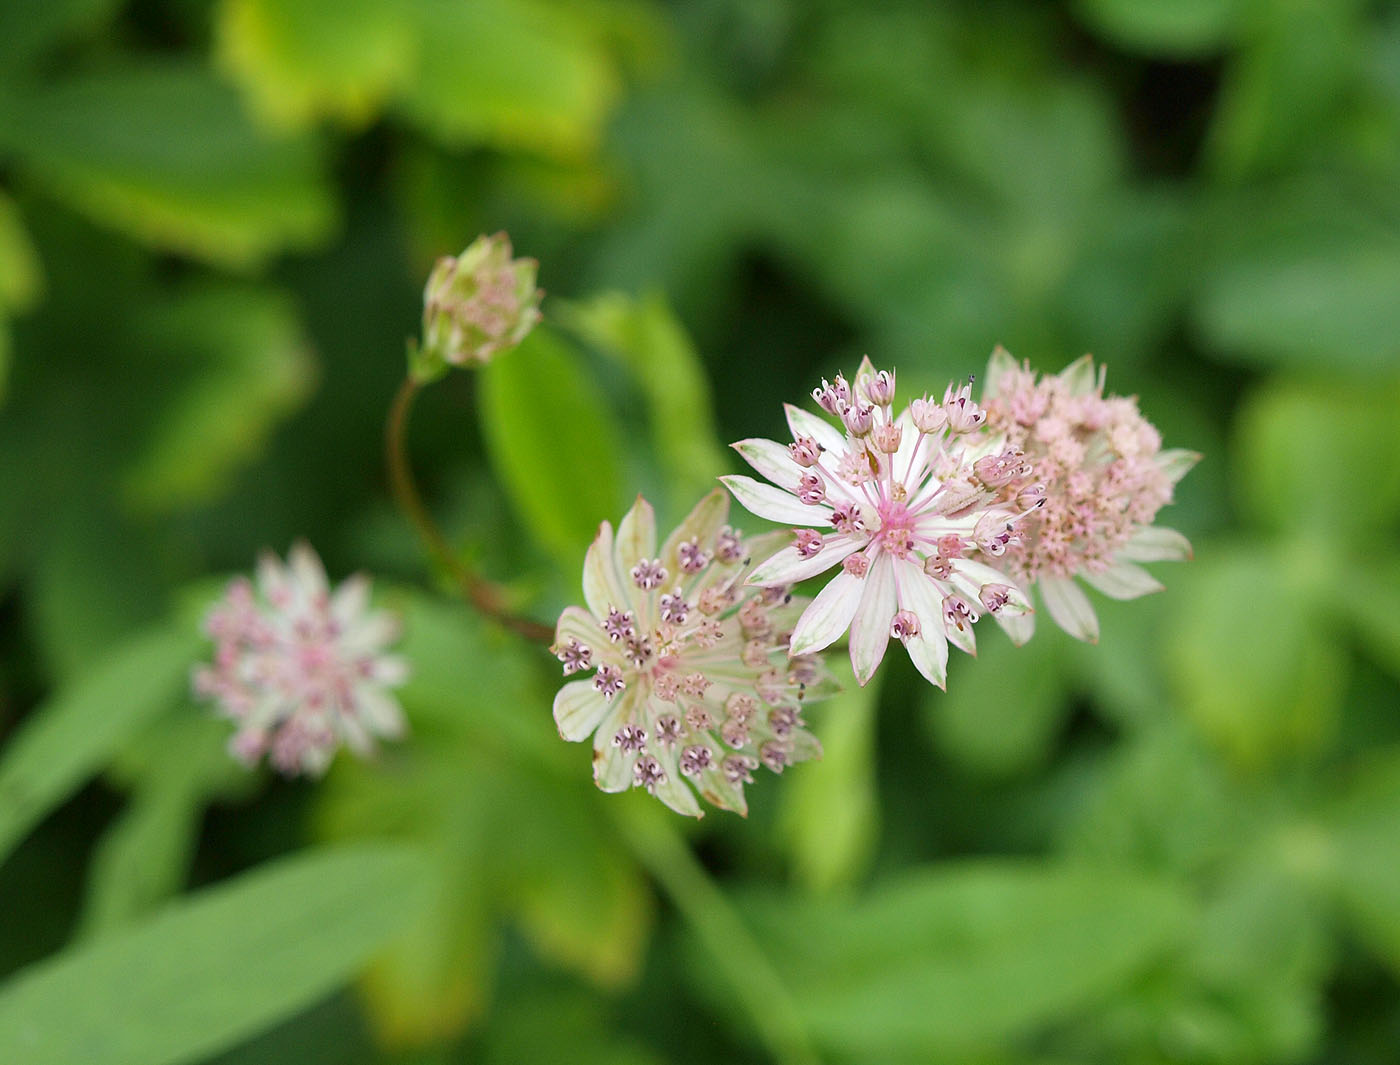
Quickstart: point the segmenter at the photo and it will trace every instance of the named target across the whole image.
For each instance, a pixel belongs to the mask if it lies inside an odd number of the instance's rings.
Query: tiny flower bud
[[[1010,600],[1013,590],[1007,585],[993,583],[985,585],[980,589],[979,598],[984,608],[989,612],[994,614],[1000,611]]]
[[[886,454],[892,454],[899,449],[902,433],[901,427],[894,423],[885,423],[873,428],[873,441],[877,449]]]
[[[794,462],[803,467],[810,467],[820,461],[821,447],[813,438],[806,436],[797,436],[794,443],[789,445],[789,450]]]
[[[681,772],[689,776],[696,776],[711,765],[713,756],[710,749],[702,745],[694,745],[685,748],[680,756],[679,765]]]
[[[895,615],[892,621],[891,630],[892,637],[905,641],[919,635],[920,631],[919,620],[915,614],[906,610],[900,610]]]
[[[643,559],[630,571],[633,581],[636,586],[645,590],[650,590],[657,587],[665,581],[668,575],[667,570],[661,564],[659,559],[647,560]]]
[[[743,546],[739,533],[728,525],[722,527],[716,539],[715,554],[720,561],[730,563],[740,560],[743,556]]]
[[[643,787],[649,792],[654,792],[657,786],[664,783],[667,778],[664,770],[659,762],[653,756],[645,755],[638,759],[633,768],[635,785]]]
[[[975,623],[979,619],[977,614],[966,600],[957,595],[946,596],[943,602],[943,612],[945,623],[950,627],[955,627],[960,630]]]
[[[606,665],[600,668],[594,678],[594,686],[606,699],[610,700],[622,691],[625,687],[621,672],[617,667]]]
[[[422,347],[413,355],[413,374],[420,381],[433,380],[452,365],[482,365],[500,352],[518,345],[540,319],[539,304],[542,294],[535,286],[537,263],[532,259],[512,259],[512,246],[506,233],[480,237],[458,256],[439,258],[425,286]]]
[[[796,534],[795,548],[800,557],[805,559],[813,557],[822,549],[824,541],[820,533],[812,529],[797,529]]]
[[[849,502],[834,503],[831,519],[833,526],[837,532],[848,534],[858,532],[864,528],[864,522],[860,509],[855,503]]]
[[[1016,505],[1022,510],[1043,507],[1046,499],[1045,484],[1037,483],[1021,488],[1016,494]]]
[[[629,752],[638,752],[644,749],[646,738],[645,730],[633,724],[627,724],[622,726],[614,736],[612,741],[613,745]]]
[[[986,419],[986,412],[971,399],[971,382],[956,390],[950,383],[945,393],[943,408],[947,417],[950,431],[956,434],[970,433],[981,427]]]
[[[889,407],[893,403],[895,392],[895,376],[893,372],[882,370],[865,380],[865,393],[871,403],[883,407]]]
[[[825,482],[818,474],[808,473],[803,475],[799,482],[796,493],[799,500],[807,505],[817,505],[824,501],[826,494]]]
[[[917,429],[924,434],[932,434],[940,432],[948,423],[948,417],[942,406],[926,397],[913,400],[910,405],[910,414]]]
[[[847,430],[852,436],[861,437],[868,435],[873,430],[874,420],[874,407],[860,404],[843,407],[840,415]]]
[[[843,560],[842,566],[845,572],[857,578],[864,578],[870,566],[868,557],[862,553],[858,553],[849,556]]]

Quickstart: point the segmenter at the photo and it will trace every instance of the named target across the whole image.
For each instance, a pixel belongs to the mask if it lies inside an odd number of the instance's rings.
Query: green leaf
[[[638,382],[647,400],[654,450],[671,487],[671,506],[683,511],[698,496],[714,486],[715,479],[730,468],[730,461],[720,444],[714,417],[712,393],[698,353],[664,297],[656,292],[636,300],[622,293],[609,293],[566,308],[565,321],[591,343],[624,364]]]
[[[149,311],[135,327],[138,340],[152,349],[169,353],[184,364],[172,375],[171,392],[121,482],[125,498],[134,509],[160,513],[208,502],[218,496],[235,470],[260,453],[275,425],[306,398],[311,388],[314,368],[296,313],[288,300],[269,291],[219,286],[192,291],[179,300]]]
[[[49,191],[99,221],[163,249],[184,253],[225,266],[250,267],[285,247],[305,247],[320,241],[332,227],[333,209],[311,141],[272,139],[255,129],[243,113],[235,93],[199,66],[149,60],[139,67],[79,76],[17,97],[5,146]]]
[[[1041,763],[1069,705],[1059,661],[1063,650],[1057,632],[1043,631],[1025,647],[1015,647],[1009,640],[989,633],[978,645],[978,658],[974,661],[955,656],[947,691],[929,689],[924,699],[939,745],[967,767],[991,775],[1011,775]]]
[[[1181,941],[1191,911],[1184,897],[1165,883],[1105,868],[978,861],[932,866],[885,883],[855,905],[772,900],[750,911],[803,1013],[813,1037],[826,1047],[865,1060],[901,1054],[946,1061],[989,1048],[1093,1004],[1151,965]]]
[[[1237,417],[1235,480],[1243,504],[1252,515],[1276,529],[1307,533],[1322,552],[1343,554],[1330,546],[1363,540],[1379,531],[1394,528],[1400,507],[1400,463],[1379,461],[1379,457],[1400,454],[1400,381],[1375,381],[1364,385],[1332,380],[1311,382],[1274,380],[1249,398]]]
[[[1252,545],[1203,553],[1183,572],[1174,614],[1165,636],[1182,709],[1224,754],[1241,766],[1257,768],[1289,755],[1317,753],[1331,737],[1344,690],[1348,660],[1317,620],[1325,603],[1309,585],[1307,571],[1312,564],[1277,552],[1267,553]]]
[[[0,77],[7,77],[35,63],[48,53],[80,35],[98,28],[108,21],[119,5],[119,0],[8,0],[0,9]]]
[[[1181,59],[1207,56],[1223,49],[1232,43],[1240,27],[1245,6],[1242,0],[1154,0],[1146,4],[1133,0],[1078,0],[1076,10],[1080,17],[1101,34],[1123,47],[1149,55]]]
[[[571,571],[576,570],[601,521],[619,519],[625,499],[620,475],[621,442],[616,438],[610,408],[605,396],[585,371],[575,351],[542,326],[535,329],[517,349],[489,363],[481,372],[481,415],[490,458],[525,527]]]
[[[1396,972],[1400,974],[1400,823],[1394,812],[1400,808],[1400,751],[1393,746],[1377,751],[1349,782],[1343,798],[1326,814],[1333,841],[1331,885],[1336,898],[1366,943]]]
[[[0,191],[0,310],[25,310],[41,296],[43,283],[39,259],[26,231],[17,207],[12,199]]]
[[[586,21],[565,4],[536,0],[478,0],[470,4],[417,0],[409,7],[420,36],[414,80],[404,89],[403,108],[437,140],[454,143],[485,143],[507,150],[530,150],[561,158],[576,158],[593,152],[619,89],[617,75]]]
[[[1309,370],[1318,365],[1358,371],[1382,372],[1393,369],[1400,356],[1400,302],[1394,295],[1400,288],[1400,233],[1378,218],[1370,232],[1358,237],[1330,232],[1279,232],[1274,240],[1260,240],[1207,273],[1194,314],[1210,342],[1239,360]]]
[[[1400,678],[1400,562],[1394,559],[1378,559],[1348,566],[1348,574],[1333,586],[1333,609],[1341,616],[1348,617],[1355,628],[1361,641],[1380,664],[1390,670],[1393,676]]]
[[[227,0],[219,7],[217,53],[221,64],[234,75],[258,112],[274,124],[293,128],[309,126],[324,115],[358,126],[367,124],[378,111],[385,96],[412,73],[415,39],[414,27],[401,7],[386,6],[373,0]]]
[[[35,711],[9,743],[0,762],[0,858],[4,855],[48,812],[107,762],[122,743],[176,700],[188,688],[190,667],[199,654],[200,640],[197,633],[162,626],[127,640]]]
[[[422,855],[408,848],[370,845],[314,852],[279,861],[189,897],[134,928],[67,951],[25,971],[0,990],[0,1059],[34,1065],[167,1065],[197,1061],[299,1011],[342,983],[421,906]]]
[[[838,668],[844,691],[805,713],[818,721],[814,730],[823,740],[822,760],[801,767],[784,786],[780,800],[779,831],[799,882],[815,892],[827,892],[852,885],[867,869],[878,839],[880,816],[875,775],[875,739],[877,696],[880,686],[879,675],[863,688],[856,684],[847,665]]]

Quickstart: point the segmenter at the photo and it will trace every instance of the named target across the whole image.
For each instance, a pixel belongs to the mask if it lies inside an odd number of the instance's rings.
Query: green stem
[[[646,868],[697,935],[748,1012],[757,1033],[778,1065],[820,1065],[796,1001],[751,933],[676,829],[623,804],[615,804],[617,825],[637,860]]]
[[[481,613],[529,640],[549,644],[555,635],[549,626],[514,613],[505,606],[504,595],[499,587],[466,567],[457,556],[422,502],[407,455],[406,442],[410,411],[421,386],[412,376],[407,376],[392,402],[386,427],[386,456],[392,493],[399,507],[411,521],[429,552],[457,583],[466,601]]]

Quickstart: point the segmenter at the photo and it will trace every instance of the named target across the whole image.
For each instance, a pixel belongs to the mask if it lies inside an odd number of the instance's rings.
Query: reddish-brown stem
[[[386,426],[386,456],[391,487],[396,502],[414,526],[430,554],[454,579],[466,601],[478,611],[526,639],[547,644],[552,642],[554,633],[551,627],[513,612],[506,607],[501,589],[495,584],[470,570],[457,556],[424,505],[414,479],[405,446],[410,412],[420,388],[420,384],[408,375],[401,385],[392,403]]]

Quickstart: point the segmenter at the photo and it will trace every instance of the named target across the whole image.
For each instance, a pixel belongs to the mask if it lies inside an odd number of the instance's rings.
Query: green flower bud
[[[482,365],[499,353],[518,345],[540,319],[539,303],[543,294],[535,285],[538,263],[532,259],[512,259],[512,247],[507,233],[479,237],[457,257],[446,256],[438,260],[425,286],[422,348],[412,354],[412,373],[419,381],[428,381],[444,374],[450,366]]]

